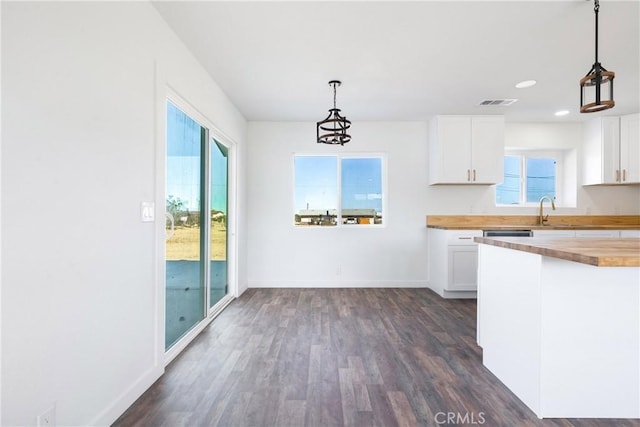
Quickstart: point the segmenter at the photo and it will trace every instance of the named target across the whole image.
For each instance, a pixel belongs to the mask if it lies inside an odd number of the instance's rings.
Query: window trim
[[[300,152],[294,152],[292,155],[291,167],[292,173],[292,216],[295,217],[296,211],[296,206],[295,191],[296,187],[295,170],[295,161],[296,157],[332,157],[336,159],[337,165],[337,189],[336,193],[337,201],[337,224],[334,226],[312,225],[305,226],[297,225],[295,220],[291,222],[294,229],[335,229],[339,228],[356,229],[373,229],[386,228],[388,223],[388,177],[387,154],[383,152],[358,152],[336,153]],[[382,219],[381,224],[342,224],[342,159],[364,159],[366,158],[379,158],[381,162]]]

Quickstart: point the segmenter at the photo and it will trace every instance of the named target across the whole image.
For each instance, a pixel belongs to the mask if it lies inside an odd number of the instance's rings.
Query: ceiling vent
[[[518,100],[516,99],[496,99],[494,100],[484,100],[482,101],[477,105],[482,106],[508,106],[516,102]]]

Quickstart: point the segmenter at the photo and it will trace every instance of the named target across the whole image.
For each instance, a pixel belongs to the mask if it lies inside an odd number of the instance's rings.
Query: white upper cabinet
[[[500,116],[436,116],[430,123],[429,158],[429,170],[430,184],[495,184],[503,181],[504,137],[504,118]]]
[[[620,157],[621,183],[640,183],[640,114],[633,114],[620,117]]]
[[[606,184],[610,185],[623,184],[640,184],[640,113],[619,117],[602,117],[591,120],[585,123],[584,134],[583,173],[583,185],[591,185]]]
[[[503,182],[504,178],[504,117],[479,116],[477,117],[472,117],[472,142],[471,146],[472,160],[471,164],[472,170],[472,178],[475,183],[483,183],[494,184]]]
[[[431,122],[430,133],[430,147],[429,151],[430,161],[430,183],[469,183],[471,162],[471,122],[470,117],[458,116],[438,116]]]

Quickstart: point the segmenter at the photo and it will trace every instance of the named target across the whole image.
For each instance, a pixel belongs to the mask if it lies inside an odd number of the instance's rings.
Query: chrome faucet
[[[544,195],[540,200],[539,211],[539,224],[541,225],[545,225],[547,224],[549,215],[544,216],[543,213],[543,203],[545,199],[549,200],[551,203],[552,210],[556,210],[554,201],[552,197],[548,195]]]

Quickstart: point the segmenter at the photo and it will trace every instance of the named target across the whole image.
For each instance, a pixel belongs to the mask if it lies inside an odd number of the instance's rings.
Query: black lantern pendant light
[[[598,24],[599,0],[594,0],[595,24],[595,61],[591,69],[587,75],[580,80],[580,113],[586,113],[595,112],[613,108],[615,104],[613,97],[613,81],[615,76],[614,72],[606,70],[598,61]]]
[[[328,83],[333,87],[334,96],[333,99],[333,108],[329,110],[329,115],[323,120],[317,123],[317,143],[321,143],[335,145],[343,145],[351,140],[351,136],[347,132],[351,125],[351,122],[339,114],[341,110],[336,108],[336,87],[341,85],[341,82],[337,80],[333,80]]]

